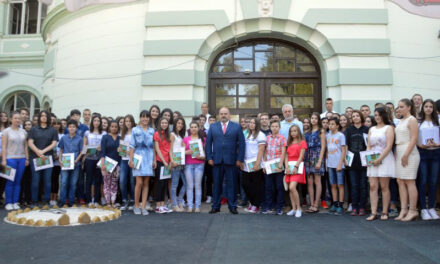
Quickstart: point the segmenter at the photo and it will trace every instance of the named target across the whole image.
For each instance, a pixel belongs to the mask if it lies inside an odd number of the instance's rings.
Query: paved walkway
[[[396,222],[392,220],[367,222],[363,218],[346,215],[336,216],[323,213],[303,216],[300,220],[289,216],[257,215],[220,213],[216,215],[203,214],[174,213],[167,215],[150,214],[149,216],[136,216],[129,212],[124,212],[122,217],[116,221],[92,225],[73,227],[38,228],[12,225],[2,222],[0,226],[0,232],[3,242],[0,246],[0,263],[131,263],[256,263],[418,263],[440,263],[440,221],[419,221],[408,223]],[[7,213],[1,209],[0,217],[4,217]]]

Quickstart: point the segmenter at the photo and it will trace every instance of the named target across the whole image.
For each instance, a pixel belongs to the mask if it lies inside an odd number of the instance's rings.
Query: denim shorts
[[[344,169],[340,170],[342,171],[337,172],[336,168],[328,168],[329,174],[329,181],[331,185],[337,184],[338,185],[344,185]]]

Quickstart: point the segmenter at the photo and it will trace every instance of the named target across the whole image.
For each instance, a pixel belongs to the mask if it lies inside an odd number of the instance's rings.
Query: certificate
[[[205,156],[201,139],[197,139],[199,140],[193,140],[189,141],[189,149],[193,151],[191,157],[194,158],[198,155],[201,155],[199,156],[203,157]]]
[[[73,170],[74,168],[74,161],[75,161],[74,157],[74,153],[73,153],[62,154],[62,158],[60,162],[61,168],[61,170]]]
[[[13,181],[15,180],[16,169],[13,168],[9,166],[3,167],[2,165],[2,168],[0,172],[0,177],[4,178],[8,180]]]
[[[84,149],[83,147],[82,154],[85,154],[91,156],[97,154],[97,147],[99,146],[93,145],[87,145]]]
[[[288,164],[288,166],[291,174],[293,172],[295,165],[296,167],[297,161],[289,161]],[[303,174],[304,170],[304,162],[303,163],[302,161],[298,167],[298,171],[297,169],[298,174]],[[286,173],[287,175],[287,170]]]
[[[137,154],[135,154],[134,153],[133,158],[134,169],[139,170],[140,168],[140,166],[142,162],[142,156]]]
[[[254,172],[259,170],[263,168],[263,164],[261,162],[259,168],[256,167],[257,159],[258,158],[252,158],[254,159],[249,159],[244,161],[244,171],[249,172]]]
[[[120,156],[125,158],[126,157],[128,156],[129,144],[122,140],[120,140],[119,145],[119,146],[121,150],[119,153]]]
[[[373,166],[373,163],[379,158],[381,153],[377,151],[362,151],[361,153],[360,151],[361,163],[362,161],[362,166],[366,167],[367,166]]]
[[[365,141],[365,146],[368,147],[368,134],[367,133],[363,133],[364,143]]]
[[[428,145],[429,143],[434,144],[439,144],[440,140],[439,138],[440,136],[439,128],[438,126],[436,127],[431,127],[420,129],[420,135],[422,139],[423,145]]]
[[[353,162],[354,155],[355,154],[349,151],[347,151],[346,158],[347,163],[349,167],[351,167]]]
[[[181,147],[183,148],[174,149],[172,154],[173,162],[174,162],[179,165],[185,165],[185,148]]]
[[[281,169],[279,168],[280,160],[278,157],[277,159],[269,160],[271,161],[266,161],[265,164],[266,174],[271,174],[276,173],[283,172],[284,168],[284,165]]]
[[[45,169],[54,167],[53,166],[53,160],[52,155],[48,156],[44,156],[46,157],[44,159],[39,157],[40,158],[34,158],[33,160],[35,171],[39,171]]]
[[[164,166],[162,166],[160,172],[160,180],[169,179],[171,178],[171,170],[170,170]]]
[[[105,157],[104,162],[105,171],[112,173],[114,169],[115,169],[118,164],[118,162],[108,157]],[[100,158],[97,164],[98,167],[101,168],[101,160]]]

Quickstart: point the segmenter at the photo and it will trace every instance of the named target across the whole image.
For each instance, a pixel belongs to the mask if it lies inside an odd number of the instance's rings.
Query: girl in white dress
[[[388,209],[390,202],[389,179],[395,177],[395,162],[392,150],[394,139],[394,129],[390,122],[389,116],[385,108],[376,108],[374,112],[374,117],[377,124],[370,129],[368,137],[368,145],[367,150],[377,151],[381,154],[377,160],[372,164],[374,165],[367,168],[367,176],[369,177],[370,189],[371,214],[367,219],[367,221],[371,221],[377,219],[378,195],[378,188],[380,183],[382,195],[382,201],[383,207],[381,220],[388,220]]]
[[[419,153],[416,147],[418,136],[418,125],[417,120],[414,116],[416,115],[412,102],[408,99],[403,99],[399,101],[398,110],[402,118],[395,131],[396,139],[396,177],[398,180],[400,200],[401,200],[401,211],[399,215],[395,220],[408,221],[414,220],[418,217],[417,204],[418,193],[415,181],[417,177],[417,173],[420,161]],[[408,212],[408,199],[410,207]]]

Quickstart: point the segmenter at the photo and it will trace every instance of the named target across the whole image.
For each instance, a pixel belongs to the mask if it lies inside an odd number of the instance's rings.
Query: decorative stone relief
[[[259,16],[264,17],[269,17],[273,15],[273,1],[275,0],[258,0]]]

